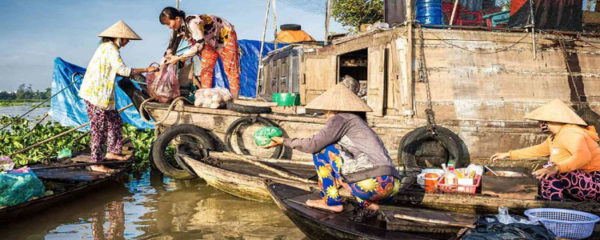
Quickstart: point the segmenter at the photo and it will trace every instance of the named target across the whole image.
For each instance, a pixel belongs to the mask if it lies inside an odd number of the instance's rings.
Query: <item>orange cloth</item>
[[[284,30],[277,33],[277,41],[285,43],[292,43],[308,41],[314,41],[314,39],[308,34],[302,30]]]
[[[580,126],[569,124],[565,124],[555,135],[554,140],[550,137],[541,144],[517,150],[509,151],[510,159],[535,158],[548,155],[550,160],[559,168],[559,172],[564,173],[580,169],[586,172],[600,171],[600,148],[597,142],[599,139],[598,135],[593,127],[584,128]]]

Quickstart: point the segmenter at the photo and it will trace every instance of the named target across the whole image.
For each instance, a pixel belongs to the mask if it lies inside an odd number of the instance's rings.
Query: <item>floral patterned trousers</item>
[[[122,135],[121,133],[122,121],[117,110],[104,110],[86,101],[88,117],[90,121],[91,133],[90,147],[91,151],[91,159],[96,162],[101,162],[104,158],[104,154],[102,146],[106,143],[107,148],[107,152],[120,155],[122,146]]]
[[[570,172],[560,173],[541,180],[540,185],[540,192],[542,197],[547,200],[559,201],[567,198],[580,201],[600,201],[600,171],[598,171],[587,173],[581,170],[576,170]]]
[[[342,205],[342,200],[337,189],[342,186],[342,178],[340,174],[341,160],[339,146],[333,144],[328,146],[320,152],[313,154],[313,159],[316,169],[318,177],[318,183],[321,190],[321,196],[329,206]],[[349,185],[352,191],[352,194],[360,205],[365,207],[373,203],[387,200],[395,195],[399,191],[400,183],[398,179],[392,176],[379,176],[366,179]]]
[[[201,52],[201,71],[200,80],[202,88],[212,88],[213,86],[214,68],[219,57],[221,57],[226,75],[228,79],[230,92],[233,94],[239,94],[240,76],[240,61],[239,48],[235,31],[233,31],[222,49],[217,50],[210,45],[206,44]]]

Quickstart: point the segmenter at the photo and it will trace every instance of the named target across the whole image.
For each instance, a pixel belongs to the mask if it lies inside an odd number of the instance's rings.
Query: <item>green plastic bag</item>
[[[258,146],[266,146],[271,142],[271,138],[274,137],[280,137],[284,134],[283,133],[278,127],[262,127],[254,132],[253,135],[255,143]]]
[[[60,151],[59,152],[57,158],[59,159],[68,158],[72,157],[72,153],[70,149],[66,148],[64,148]]]

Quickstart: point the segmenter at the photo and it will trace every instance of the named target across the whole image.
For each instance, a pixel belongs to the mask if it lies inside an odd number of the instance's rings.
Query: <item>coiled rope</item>
[[[139,111],[141,116],[141,119],[148,124],[153,125],[159,125],[163,123],[168,117],[173,110],[177,103],[181,103],[183,107],[184,101],[187,101],[188,103],[192,103],[191,101],[184,97],[176,97],[171,103],[168,109],[167,108],[167,113],[161,120],[153,122],[146,118],[145,114],[141,111],[145,111],[145,104],[153,100],[156,100],[153,98],[149,98],[143,101],[140,105],[140,107]]]

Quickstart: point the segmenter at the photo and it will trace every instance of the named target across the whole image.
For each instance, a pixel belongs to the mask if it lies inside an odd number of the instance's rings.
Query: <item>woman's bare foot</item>
[[[342,212],[343,210],[343,205],[330,206],[322,199],[319,199],[315,200],[308,200],[306,201],[306,205],[310,207],[322,209],[334,212]]]
[[[128,160],[128,157],[122,155],[110,153],[107,153],[105,157],[108,160],[126,161]]]
[[[114,170],[102,165],[91,165],[90,167],[89,165],[89,170],[96,172],[109,173],[110,173]]]
[[[375,211],[378,211],[379,209],[379,205],[374,203],[371,203],[367,208],[367,209]]]

